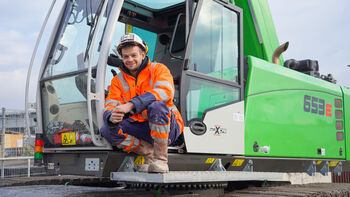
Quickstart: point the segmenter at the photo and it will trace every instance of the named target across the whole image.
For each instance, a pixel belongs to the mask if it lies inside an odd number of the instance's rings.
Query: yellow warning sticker
[[[322,162],[323,161],[317,161],[316,165],[320,165]]]
[[[329,167],[333,167],[338,166],[336,165],[340,162],[338,161],[332,161],[329,163]]]
[[[62,133],[62,145],[76,145],[76,141],[75,136],[76,136],[75,132],[70,132],[72,133]]]
[[[215,160],[215,158],[206,158],[208,159],[204,162],[207,163],[213,163]]]
[[[144,164],[144,156],[140,156],[136,157],[136,158],[134,162],[136,166],[141,166],[139,165]]]
[[[235,159],[235,160],[232,165],[233,166],[237,166],[237,167],[242,165],[244,163],[244,159]]]
[[[126,32],[127,33],[132,33],[132,26],[128,24],[127,23]]]

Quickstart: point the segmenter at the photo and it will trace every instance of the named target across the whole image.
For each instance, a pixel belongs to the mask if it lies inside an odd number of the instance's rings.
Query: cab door
[[[58,21],[55,33],[51,39],[45,59],[40,74],[40,90],[38,100],[39,106],[38,123],[41,124],[44,136],[46,149],[66,149],[81,150],[94,148],[109,149],[110,147],[106,141],[100,136],[97,122],[96,101],[96,72],[94,75],[92,70],[96,70],[99,54],[100,55],[99,45],[103,35],[103,31],[107,21],[110,10],[114,1],[103,0],[99,1],[89,1],[78,0],[74,1],[67,1],[62,12],[62,16]]]
[[[244,113],[243,90],[242,23],[242,13],[241,9],[228,2],[212,0],[199,0],[193,18],[188,38],[185,58],[184,71],[182,75],[180,92],[181,98],[181,112],[186,123],[184,132],[184,136],[187,152],[198,153],[237,154],[244,154]]]

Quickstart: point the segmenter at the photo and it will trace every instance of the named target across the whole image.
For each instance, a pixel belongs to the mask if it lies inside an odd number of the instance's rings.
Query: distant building
[[[16,110],[6,110],[5,113],[6,121],[5,125],[7,133],[8,132],[15,133],[13,134],[25,133],[25,113],[24,111]],[[32,110],[30,110],[29,113],[29,126],[31,134],[35,134],[36,128],[37,130],[36,115],[36,111]],[[0,108],[0,131],[2,128],[2,121],[3,117],[2,116],[2,112]]]

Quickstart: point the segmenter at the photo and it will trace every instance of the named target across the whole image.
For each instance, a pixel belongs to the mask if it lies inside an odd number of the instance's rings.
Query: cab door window
[[[190,65],[189,69],[195,71],[202,73],[221,79],[238,82],[238,40],[238,24],[237,20],[238,18],[237,13],[214,1],[203,1],[203,3],[197,23],[192,43],[190,59]]]
[[[239,73],[242,59],[239,52],[240,38],[239,10],[229,6],[221,4],[219,1],[211,0],[202,0],[198,5],[199,10],[196,10],[187,48],[188,52],[185,58],[189,60],[188,69],[186,73],[185,84],[186,89],[182,90],[185,97],[186,118],[187,122],[193,119],[201,119],[205,117],[206,112],[228,104],[240,101],[242,98],[242,85]]]

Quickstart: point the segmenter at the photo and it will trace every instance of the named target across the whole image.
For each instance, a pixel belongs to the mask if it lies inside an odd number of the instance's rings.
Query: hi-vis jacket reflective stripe
[[[183,130],[183,121],[179,112],[173,102],[175,90],[172,76],[168,68],[164,65],[160,63],[152,63],[148,60],[148,64],[139,73],[136,80],[133,76],[126,73],[124,69],[118,68],[121,72],[112,79],[109,93],[105,101],[105,111],[104,116],[110,112],[115,106],[129,102],[134,103],[135,107],[131,118],[136,121],[143,122],[148,120],[147,115],[147,106],[154,101],[162,101],[172,110],[179,125],[181,133]]]

